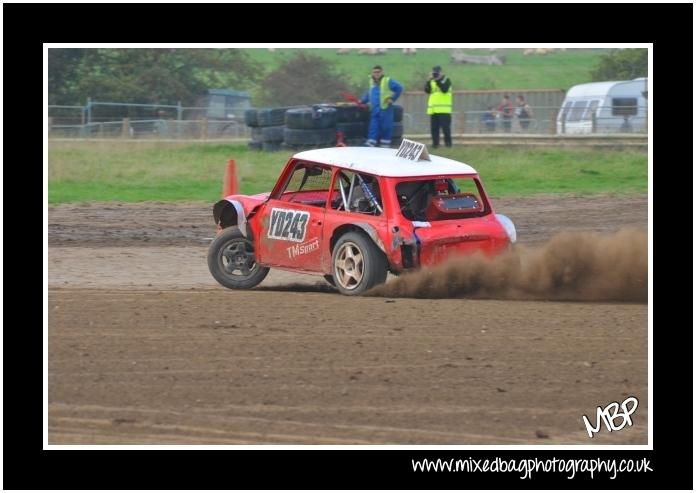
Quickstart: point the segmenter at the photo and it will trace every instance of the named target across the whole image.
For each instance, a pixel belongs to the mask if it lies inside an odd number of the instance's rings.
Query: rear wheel
[[[228,227],[212,242],[208,252],[208,267],[214,278],[222,285],[231,289],[250,289],[257,285],[265,278],[269,271],[269,267],[263,267],[256,263],[253,244],[250,240],[244,237],[237,227]]]
[[[387,277],[388,265],[384,255],[371,240],[364,235],[357,232],[349,232],[340,237],[334,248],[332,259],[332,275],[336,288],[344,295],[358,295],[377,285],[385,282]]]

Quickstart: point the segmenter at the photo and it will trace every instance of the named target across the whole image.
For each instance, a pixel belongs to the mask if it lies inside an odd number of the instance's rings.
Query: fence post
[[[550,112],[551,117],[549,121],[549,133],[553,135],[557,133],[556,123],[558,115],[559,110],[557,109],[552,109]]]
[[[50,135],[52,130],[53,118],[54,117],[48,117],[48,134]]]
[[[567,111],[563,111],[562,114],[562,122],[561,133],[564,134],[565,134],[566,126]]]
[[[99,138],[102,139],[104,138],[104,128],[103,123],[99,123]]]
[[[208,120],[205,116],[201,121],[200,130],[200,138],[202,139],[206,139],[208,135]]]
[[[130,118],[126,117],[122,119],[122,128],[121,137],[125,139],[126,139],[130,137],[130,130],[129,119]]]
[[[87,106],[86,104],[87,112],[87,123],[90,124],[91,122],[92,107],[91,106],[91,97],[88,97],[87,100]]]
[[[177,120],[182,120],[183,110],[183,108],[181,104],[181,101],[178,101],[177,104]]]

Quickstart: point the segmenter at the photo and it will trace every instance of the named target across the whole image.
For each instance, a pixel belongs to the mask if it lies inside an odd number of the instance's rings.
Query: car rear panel
[[[491,255],[504,251],[509,246],[509,240],[505,231],[492,213],[483,217],[425,223],[431,226],[416,227],[415,232],[419,242],[419,258],[421,267],[433,266],[443,262],[453,256],[467,255],[479,251]]]

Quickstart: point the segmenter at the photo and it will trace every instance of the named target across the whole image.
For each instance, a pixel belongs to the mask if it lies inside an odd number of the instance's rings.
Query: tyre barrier
[[[288,110],[285,115],[285,124],[287,128],[308,130],[313,129],[322,129],[335,128],[336,124],[337,112],[335,107],[325,107],[318,105],[315,107],[299,108]]]
[[[245,124],[250,127],[257,127],[258,125],[257,112],[259,111],[256,109],[246,109],[244,115]]]
[[[261,127],[262,142],[282,142],[284,139],[283,133],[285,127],[281,125],[278,126]]]
[[[363,146],[366,138],[370,116],[369,110],[354,103],[337,103],[335,104],[320,104],[304,107],[292,107],[249,109],[245,111],[245,122],[251,129],[251,140],[248,144],[249,149],[258,150],[277,151],[284,148],[296,150],[336,146],[336,132],[342,132],[345,146]],[[392,145],[398,145],[403,138],[403,106],[394,105],[394,124],[392,138]]]
[[[263,127],[257,127],[259,126],[255,127],[250,127],[251,129],[251,139],[252,141],[261,142],[263,141]]]
[[[344,142],[346,146],[353,147],[359,147],[364,146],[366,140],[363,136],[363,138],[359,138],[345,139]]]
[[[350,103],[338,103],[336,104],[326,104],[314,105],[313,108],[332,108],[336,110],[336,122],[339,123],[368,122],[370,115],[369,111],[367,107],[361,107],[356,104]]]
[[[396,105],[393,105],[394,111],[394,121],[395,123],[400,122],[404,121],[403,120],[404,111],[402,106],[398,105],[394,104]]]
[[[266,152],[275,152],[280,151],[284,149],[283,144],[283,142],[263,142],[262,145],[262,150]]]
[[[264,127],[275,126],[280,126],[284,124],[285,120],[285,113],[290,108],[284,107],[278,108],[265,108],[257,110],[257,118],[258,126]]]
[[[322,146],[334,146],[336,143],[336,128],[310,129],[306,129],[286,128],[284,129],[284,143],[291,145]]]
[[[343,132],[344,136],[344,140],[347,139],[355,139],[360,138],[365,140],[367,135],[368,125],[366,122],[346,122],[342,123],[337,123],[336,128],[336,132]]]

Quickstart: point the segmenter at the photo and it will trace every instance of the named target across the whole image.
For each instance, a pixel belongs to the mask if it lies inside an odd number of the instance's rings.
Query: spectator
[[[514,110],[509,98],[509,95],[505,94],[497,108],[497,114],[501,116],[504,131],[510,133],[512,126],[512,119],[514,115]]]
[[[377,146],[379,141],[380,147],[391,147],[391,140],[393,131],[394,115],[393,105],[399,97],[403,89],[399,83],[384,75],[382,67],[377,65],[372,68],[372,74],[370,80],[370,87],[363,97],[361,102],[369,104],[371,114],[366,145],[372,147]]]
[[[424,90],[429,95],[427,112],[430,116],[431,122],[431,134],[433,142],[433,148],[439,148],[440,127],[442,129],[446,148],[452,146],[451,133],[451,117],[453,104],[453,100],[451,82],[449,78],[443,74],[440,66],[434,66],[431,75],[425,85]]]
[[[624,121],[622,124],[620,128],[620,132],[623,133],[631,133],[632,131],[632,127],[628,116],[624,116]]]
[[[496,121],[495,111],[493,106],[488,106],[488,110],[481,115],[481,122],[486,132],[494,132],[496,125]]]
[[[516,115],[517,115],[520,126],[523,131],[526,131],[529,127],[531,120],[534,116],[531,107],[526,102],[522,95],[517,95],[517,107],[515,111]]]

